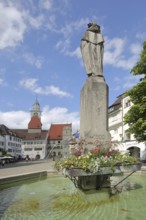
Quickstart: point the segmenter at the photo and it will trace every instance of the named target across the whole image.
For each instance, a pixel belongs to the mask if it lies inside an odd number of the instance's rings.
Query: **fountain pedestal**
[[[80,122],[80,138],[81,142],[85,148],[90,149],[95,146],[108,147],[111,138],[109,133],[108,130],[108,115],[107,111],[108,107],[108,87],[105,81],[103,76],[90,76],[92,77],[88,77],[81,91],[80,100],[80,115],[81,113]]]

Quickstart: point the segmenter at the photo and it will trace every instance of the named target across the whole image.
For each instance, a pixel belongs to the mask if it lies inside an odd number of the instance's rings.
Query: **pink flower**
[[[81,156],[81,151],[80,150],[76,150],[74,154],[76,156]]]
[[[108,157],[110,156],[110,154],[108,150],[106,153],[105,151],[105,156]]]
[[[97,155],[100,151],[100,147],[95,147],[91,149],[91,153],[96,154]]]

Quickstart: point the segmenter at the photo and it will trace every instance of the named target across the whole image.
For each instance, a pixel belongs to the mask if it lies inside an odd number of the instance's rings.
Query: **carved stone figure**
[[[88,28],[83,37],[81,41],[81,45],[80,46],[83,60],[88,77],[91,76],[102,76],[103,74],[103,60],[104,44],[103,46],[104,41],[103,37],[100,31],[100,26],[95,23],[89,23],[88,26]]]

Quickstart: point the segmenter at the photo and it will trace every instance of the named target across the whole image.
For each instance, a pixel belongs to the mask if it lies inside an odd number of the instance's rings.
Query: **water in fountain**
[[[72,220],[90,220],[88,219],[97,220],[95,219],[104,220],[120,220],[127,219],[132,220],[145,219],[145,211],[146,201],[145,197],[146,193],[146,176],[142,175],[133,175],[128,179],[133,183],[135,183],[141,186],[134,190],[126,191],[116,195],[112,196],[108,193],[110,189],[93,190],[89,190],[83,192],[75,187],[73,183],[67,178],[60,176],[51,176],[46,179],[31,183],[23,184],[19,186],[6,189],[0,192],[0,220],[21,220],[19,219],[27,220]]]

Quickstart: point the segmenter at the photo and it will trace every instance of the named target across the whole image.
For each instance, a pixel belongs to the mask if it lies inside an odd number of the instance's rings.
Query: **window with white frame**
[[[126,108],[131,106],[131,104],[130,100],[126,100],[124,104],[125,109]]]

